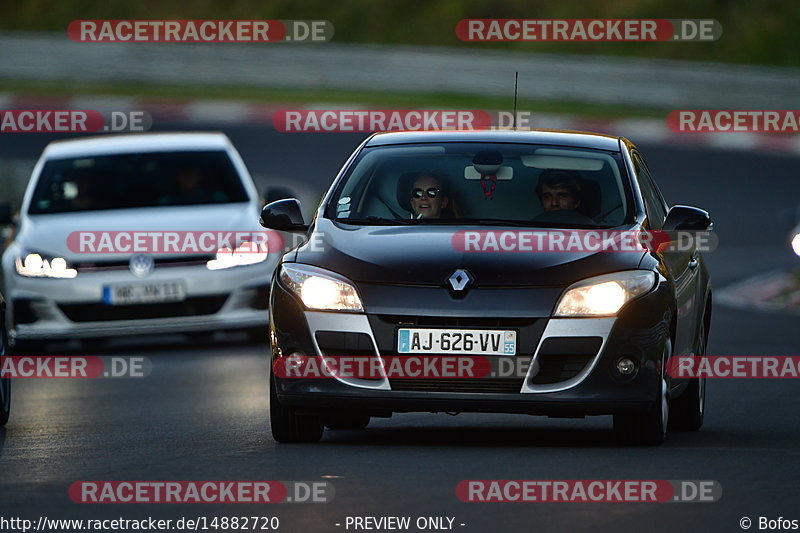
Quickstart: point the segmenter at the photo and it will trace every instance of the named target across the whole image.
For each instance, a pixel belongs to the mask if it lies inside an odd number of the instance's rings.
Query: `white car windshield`
[[[38,214],[127,208],[247,202],[248,197],[236,170],[225,151],[185,151],[181,152],[118,154],[51,160],[44,165],[27,213]]]

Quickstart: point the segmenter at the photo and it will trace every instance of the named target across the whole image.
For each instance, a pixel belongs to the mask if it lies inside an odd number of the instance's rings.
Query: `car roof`
[[[225,150],[231,146],[230,141],[226,135],[220,132],[172,132],[164,133],[114,134],[75,139],[68,139],[51,142],[44,150],[43,157],[53,159],[73,157],[107,155],[128,153],[182,151],[219,150]]]
[[[450,130],[452,131],[413,131],[378,133],[373,136],[367,141],[366,146],[376,146],[419,143],[476,142],[541,144],[605,150],[618,152],[620,137],[596,133],[565,130],[532,130],[518,131],[506,130],[464,131]]]

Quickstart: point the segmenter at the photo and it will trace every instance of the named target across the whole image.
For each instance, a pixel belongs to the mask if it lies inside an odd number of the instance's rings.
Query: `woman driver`
[[[411,190],[411,205],[413,218],[418,218],[437,219],[442,217],[442,211],[449,205],[449,199],[442,180],[431,174],[423,174],[415,180]]]

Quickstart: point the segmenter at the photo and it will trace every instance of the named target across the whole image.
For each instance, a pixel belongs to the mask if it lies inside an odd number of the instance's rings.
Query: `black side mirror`
[[[279,200],[268,204],[262,209],[260,220],[261,225],[266,228],[282,231],[295,232],[306,232],[310,228],[304,222],[299,201],[293,197],[289,199]]]
[[[279,187],[269,187],[264,190],[264,198],[266,203],[269,204],[275,202],[279,200],[287,199],[296,197],[296,194],[291,189],[284,187],[277,186]]]
[[[11,204],[7,202],[0,202],[0,226],[10,225],[13,221],[13,216]]]
[[[712,229],[712,223],[710,215],[707,211],[691,206],[676,205],[670,209],[667,216],[662,229],[666,231],[688,230],[689,231],[708,231]]]

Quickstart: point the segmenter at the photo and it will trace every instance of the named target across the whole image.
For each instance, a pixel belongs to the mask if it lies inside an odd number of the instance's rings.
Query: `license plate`
[[[103,301],[108,305],[128,305],[150,303],[181,301],[186,299],[186,292],[184,286],[181,282],[165,282],[146,284],[105,286],[103,292]]]
[[[398,353],[442,354],[487,355],[516,355],[516,331],[502,330],[485,330],[410,328],[400,328],[398,332]]]

